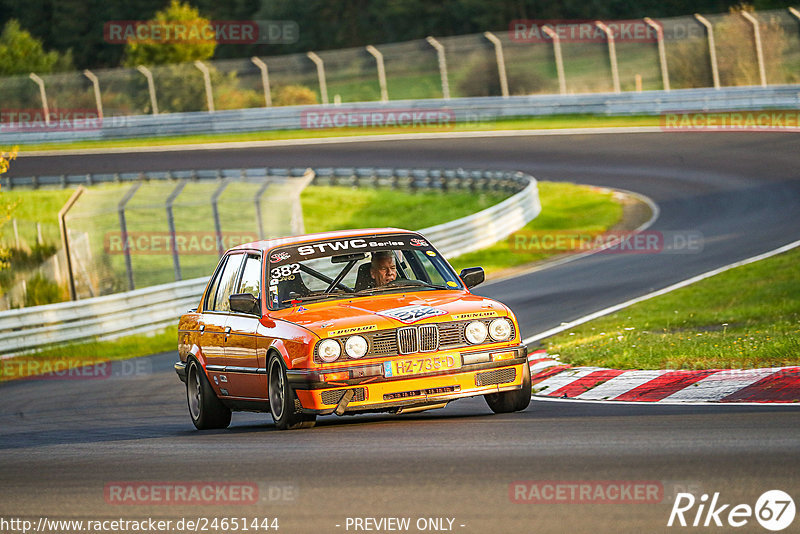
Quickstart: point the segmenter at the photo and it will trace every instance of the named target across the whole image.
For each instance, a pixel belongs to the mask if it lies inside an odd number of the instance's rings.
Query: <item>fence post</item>
[[[46,94],[45,85],[43,79],[34,73],[30,73],[29,76],[31,80],[39,86],[40,94],[45,121],[45,124],[49,126],[50,124],[49,108]]]
[[[762,43],[760,33],[759,22],[755,17],[746,11],[741,11],[742,16],[752,24],[754,35],[754,42],[759,72],[760,82],[762,87],[766,87],[767,85],[764,61]]]
[[[497,66],[501,89],[501,93],[504,98],[508,98],[509,92],[502,44],[498,37],[491,32],[487,31],[483,34],[494,46]]]
[[[707,30],[709,52],[713,83],[715,89],[720,89],[720,83],[716,53],[715,48],[715,43],[713,29],[712,25],[706,18],[701,15],[696,13],[694,16]]]
[[[382,102],[388,102],[388,93],[386,81],[384,61],[382,53],[377,50],[373,45],[367,45],[366,50],[376,59],[378,76]]]
[[[207,109],[209,113],[214,113],[215,109],[209,71],[208,67],[201,61],[197,60],[194,63],[195,67],[200,70],[203,76],[206,95],[207,105]]]
[[[129,247],[126,219],[125,216],[125,206],[133,196],[141,185],[143,182],[137,182],[128,190],[118,204],[118,215],[121,232],[121,236],[123,241],[123,249],[125,257],[126,270],[127,274],[129,290],[134,290],[135,288],[132,269],[132,264]]]
[[[103,110],[99,85],[99,81],[97,77],[90,70],[86,69],[82,73],[92,82],[98,116],[98,117],[102,122],[103,116]]]
[[[327,91],[326,79],[323,60],[315,52],[307,52],[307,57],[315,63],[319,81],[322,104],[326,105],[329,103]]]
[[[265,239],[264,235],[263,223],[261,209],[261,199],[270,184],[270,177],[266,175],[265,181],[256,193],[254,202],[255,204],[256,216],[259,234],[259,239],[261,240]]]
[[[664,40],[663,31],[661,24],[654,21],[650,17],[646,17],[642,20],[649,26],[655,30],[656,34],[659,57],[663,85],[664,91],[670,91],[670,86]]]
[[[218,208],[218,201],[221,195],[229,184],[230,183],[228,179],[223,179],[222,182],[212,195],[211,199],[212,207],[218,251],[220,258],[224,253],[223,240],[220,220]]]
[[[65,256],[70,296],[70,300],[76,300],[77,298],[69,244],[68,231],[65,219],[67,214],[86,189],[81,184],[73,193],[58,213],[58,220],[62,246],[65,252]]]
[[[559,88],[560,94],[565,95],[566,93],[566,85],[562,53],[560,43],[560,38],[557,33],[552,27],[546,25],[541,28],[553,41],[554,52],[556,67],[559,83]]]
[[[264,92],[265,102],[265,107],[271,107],[272,105],[268,69],[266,63],[256,56],[251,57],[251,61],[260,69],[261,73],[262,84]]]
[[[611,68],[613,87],[615,93],[621,93],[620,84],[615,45],[615,41],[613,31],[601,21],[596,21],[595,24],[598,28],[606,34],[608,45],[609,57]]]
[[[174,270],[175,274],[175,280],[178,281],[182,280],[179,256],[176,241],[176,231],[173,212],[173,204],[175,200],[180,194],[186,185],[186,181],[182,180],[173,190],[167,198],[165,206],[166,208],[167,219],[170,236]]]
[[[438,63],[439,67],[443,97],[444,100],[449,100],[450,96],[448,76],[446,61],[445,50],[444,46],[432,36],[428,36],[426,40],[437,52]]]
[[[154,83],[152,73],[148,68],[142,65],[139,65],[135,68],[146,77],[148,83],[148,87],[153,115],[158,115],[159,113]]]

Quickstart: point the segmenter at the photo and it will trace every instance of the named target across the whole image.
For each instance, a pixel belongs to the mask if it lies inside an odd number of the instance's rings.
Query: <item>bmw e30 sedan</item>
[[[318,415],[376,412],[404,413],[442,407],[459,398],[483,396],[495,414],[526,409],[531,399],[530,371],[516,318],[507,306],[469,291],[485,279],[481,267],[465,269],[458,274],[424,236],[415,232],[389,228],[313,234],[244,244],[226,251],[211,277],[197,308],[181,316],[178,332],[179,359],[174,369],[185,384],[190,417],[197,429],[224,428],[230,424],[232,410],[270,412],[278,429],[312,427]]]

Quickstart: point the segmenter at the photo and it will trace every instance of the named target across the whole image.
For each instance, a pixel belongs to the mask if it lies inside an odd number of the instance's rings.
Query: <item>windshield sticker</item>
[[[353,334],[367,332],[377,330],[377,325],[374,324],[370,325],[366,325],[330,331],[326,334],[330,337],[349,334]]]
[[[282,280],[287,279],[294,279],[294,275],[300,272],[300,263],[296,263],[292,264],[288,264],[273,268],[270,272],[272,279],[278,278]]]
[[[277,252],[271,255],[270,257],[270,261],[274,263],[277,263],[288,259],[291,257],[289,253],[285,251],[280,251],[282,252]]]
[[[417,305],[408,306],[377,312],[380,315],[398,320],[406,324],[410,324],[431,317],[447,314],[447,311],[429,306]]]
[[[435,251],[429,250],[425,252],[427,253],[426,254],[431,257],[435,257],[436,255]]]
[[[452,281],[447,281],[447,285],[451,287],[458,287],[458,284],[456,282]]]
[[[416,238],[412,238],[411,240],[410,238],[410,243],[412,246],[419,247],[423,246],[426,247],[430,245],[424,240]]]
[[[482,318],[495,317],[499,314],[495,311],[485,311],[483,312],[477,312],[458,314],[453,314],[453,320],[457,320],[476,319]]]

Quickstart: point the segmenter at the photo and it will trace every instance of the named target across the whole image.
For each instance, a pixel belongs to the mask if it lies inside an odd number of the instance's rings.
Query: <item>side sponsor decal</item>
[[[378,312],[377,314],[397,320],[406,324],[410,324],[431,317],[448,314],[445,310],[440,309],[428,306],[418,305],[412,305]]]
[[[329,331],[327,334],[330,337],[349,334],[353,334],[367,332],[377,330],[377,325],[374,324],[370,325],[365,325]]]
[[[496,311],[482,311],[480,312],[474,312],[458,314],[453,314],[453,320],[458,320],[477,319],[482,318],[495,317],[499,315]]]

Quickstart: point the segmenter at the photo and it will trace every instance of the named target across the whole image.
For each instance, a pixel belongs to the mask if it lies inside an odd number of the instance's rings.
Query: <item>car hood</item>
[[[511,313],[505,306],[496,301],[461,291],[427,291],[423,292],[384,295],[309,304],[271,313],[270,318],[285,320],[307,328],[322,338],[401,327],[411,325],[500,316],[507,316]]]

